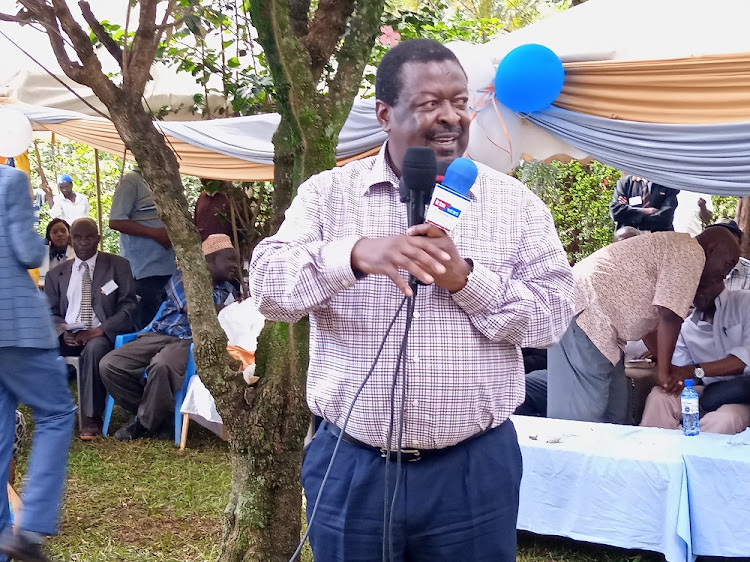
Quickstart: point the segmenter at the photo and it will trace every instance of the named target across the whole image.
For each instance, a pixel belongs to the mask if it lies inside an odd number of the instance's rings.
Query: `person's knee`
[[[102,380],[106,382],[106,381],[110,380],[113,374],[112,352],[105,354],[101,359],[99,363],[99,374]]]
[[[750,424],[750,406],[738,404],[725,404],[715,411],[707,414],[701,420],[702,430],[708,433],[731,434],[739,433],[745,430]]]

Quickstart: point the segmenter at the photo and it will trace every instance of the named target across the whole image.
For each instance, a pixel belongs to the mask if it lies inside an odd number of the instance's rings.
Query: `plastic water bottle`
[[[681,393],[681,399],[682,421],[683,434],[687,436],[694,436],[700,434],[699,421],[699,395],[693,387],[693,380],[689,379],[684,382],[685,387]]]

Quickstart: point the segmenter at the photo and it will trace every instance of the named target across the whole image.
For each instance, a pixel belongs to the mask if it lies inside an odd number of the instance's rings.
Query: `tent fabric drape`
[[[741,195],[750,192],[750,122],[715,124],[676,124],[646,123],[608,119],[552,107],[546,110],[525,116],[528,120],[599,160],[628,173],[645,177],[665,186],[692,191],[722,195]]]
[[[279,122],[278,114],[265,114],[255,116],[193,122],[154,122],[162,132],[178,158],[181,173],[206,178],[235,181],[273,181],[273,149],[272,136]],[[90,117],[79,113],[18,103],[12,105],[35,123],[59,135],[120,156],[125,152],[125,146],[111,121],[100,117]],[[376,154],[386,138],[375,117],[374,100],[357,100],[340,134],[337,150],[337,164],[342,165],[353,160]]]
[[[660,123],[715,123],[750,122],[750,53],[740,53],[679,59],[638,61],[577,62],[565,64],[565,85],[554,105],[561,108],[602,117],[634,121]]]

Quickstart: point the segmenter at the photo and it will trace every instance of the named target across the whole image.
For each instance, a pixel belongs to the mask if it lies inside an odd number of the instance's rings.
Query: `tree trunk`
[[[750,258],[750,197],[740,197],[738,201],[736,212],[736,222],[744,234],[740,245],[741,249],[741,254],[743,257]]]
[[[268,322],[259,338],[256,371],[260,379],[257,390],[249,388],[245,399],[254,404],[249,418],[250,432],[230,442],[232,453],[233,482],[229,504],[226,509],[222,552],[219,562],[287,562],[300,538],[302,493],[299,476],[302,457],[302,443],[310,419],[304,401],[304,388],[308,359],[309,324],[305,320],[293,324]]]

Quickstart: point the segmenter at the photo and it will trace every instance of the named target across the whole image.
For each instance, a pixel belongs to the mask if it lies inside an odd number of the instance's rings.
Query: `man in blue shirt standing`
[[[136,283],[136,293],[139,298],[139,307],[134,320],[138,328],[142,328],[153,318],[165,296],[165,285],[175,271],[175,255],[164,224],[159,217],[150,188],[145,182],[138,167],[123,176],[115,191],[112,202],[109,227],[120,232],[121,255],[129,260]]]
[[[136,416],[114,434],[115,439],[122,441],[137,439],[147,434],[157,434],[170,432],[171,415],[174,405],[174,390],[181,388],[184,381],[192,335],[187,315],[187,305],[181,271],[177,270],[168,283],[166,304],[159,315],[144,332],[133,341],[107,354],[100,362],[100,375],[108,392],[119,405]],[[230,281],[236,278],[238,267],[238,256],[228,236],[220,233],[208,237],[201,245],[207,260],[213,283],[213,297],[217,312],[237,298],[239,294]],[[145,368],[147,376],[145,387],[142,380]]]
[[[0,562],[8,559],[46,561],[41,545],[45,537],[56,533],[66,471],[68,451],[75,417],[75,409],[67,382],[67,370],[60,355],[57,337],[46,298],[37,288],[26,270],[40,266],[46,250],[42,240],[32,228],[34,218],[27,177],[22,171],[0,165],[0,301],[0,486]],[[35,425],[30,456],[23,489],[24,510],[22,520],[10,525],[6,487],[15,434],[15,408],[20,403],[26,404],[32,411]]]

